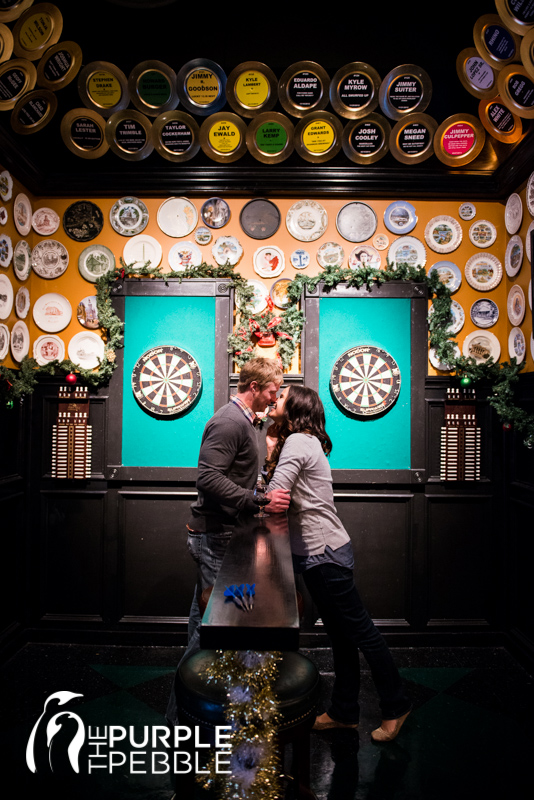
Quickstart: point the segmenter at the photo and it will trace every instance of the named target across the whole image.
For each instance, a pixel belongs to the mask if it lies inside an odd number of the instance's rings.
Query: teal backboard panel
[[[196,467],[202,434],[206,422],[214,413],[215,331],[215,297],[125,297],[125,325],[122,464],[126,466],[169,467]],[[138,358],[149,349],[159,345],[174,345],[188,351],[199,364],[202,378],[202,390],[198,401],[182,415],[174,419],[154,418],[141,408],[134,397],[131,384],[132,371]]]
[[[327,432],[332,440],[333,446],[330,462],[332,469],[387,470],[411,469],[411,303],[410,299],[384,298],[357,298],[321,298],[319,304],[319,393],[325,408]],[[346,414],[334,401],[330,389],[330,375],[336,359],[352,347],[364,344],[379,347],[387,351],[397,362],[401,375],[401,387],[398,399],[388,412],[381,416],[358,417]]]

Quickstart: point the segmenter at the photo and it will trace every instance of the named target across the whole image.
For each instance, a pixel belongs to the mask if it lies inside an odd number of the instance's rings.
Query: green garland
[[[529,448],[534,447],[534,416],[515,406],[513,387],[524,364],[518,365],[515,358],[497,365],[491,358],[480,364],[474,358],[456,355],[455,337],[448,331],[451,321],[451,292],[440,280],[437,272],[426,273],[424,268],[401,264],[381,270],[370,267],[362,267],[356,270],[334,266],[327,267],[317,276],[297,275],[287,286],[289,305],[284,311],[275,311],[270,301],[264,313],[250,314],[253,289],[232,265],[213,266],[206,263],[180,271],[163,272],[161,267],[151,268],[149,262],[135,271],[121,260],[121,266],[99,278],[96,283],[98,316],[106,344],[104,356],[97,370],[84,370],[69,360],[38,366],[35,359],[26,357],[16,371],[0,365],[0,392],[8,405],[34,390],[39,375],[77,372],[88,385],[95,387],[107,384],[115,368],[115,350],[123,345],[123,323],[112,309],[111,288],[116,281],[127,277],[148,277],[166,280],[173,278],[181,281],[190,278],[228,278],[235,291],[238,320],[236,329],[228,338],[228,351],[240,367],[257,354],[257,333],[270,333],[274,336],[278,356],[283,367],[289,368],[300,340],[305,321],[303,313],[298,307],[304,289],[313,290],[320,281],[329,289],[333,289],[341,282],[357,288],[365,286],[371,291],[373,286],[390,281],[412,281],[426,285],[432,298],[433,312],[429,320],[429,342],[440,362],[448,365],[464,385],[484,380],[490,383],[493,392],[489,400],[505,426],[512,425],[525,436],[524,443]]]

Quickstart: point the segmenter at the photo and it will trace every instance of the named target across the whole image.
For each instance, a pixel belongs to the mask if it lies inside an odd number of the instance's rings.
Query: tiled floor
[[[370,731],[379,723],[376,696],[363,661],[361,702],[363,714],[358,731],[331,731],[311,736],[312,786],[318,800],[497,800],[521,800],[533,797],[534,725],[533,680],[503,648],[397,648],[392,651],[413,699],[414,709],[395,742],[377,746],[370,740]],[[30,644],[20,651],[3,667],[0,751],[5,760],[4,781],[10,781],[18,799],[40,798],[48,788],[55,800],[76,798],[90,800],[171,800],[174,790],[163,761],[156,760],[156,771],[147,760],[151,747],[138,747],[134,767],[118,763],[134,749],[118,740],[115,746],[117,765],[110,773],[108,743],[89,752],[87,740],[81,752],[79,775],[73,772],[67,760],[68,746],[78,726],[74,713],[82,720],[86,729],[114,725],[133,732],[139,745],[145,729],[164,724],[166,702],[181,648],[144,648]],[[67,691],[81,695],[60,706],[59,699],[51,701],[37,731],[34,748],[37,773],[31,773],[26,761],[26,750],[30,735],[50,694]],[[326,700],[333,677],[329,649],[303,651],[316,663],[323,677],[322,694]],[[178,784],[176,800],[200,800],[206,793]],[[88,775],[88,753],[104,753],[106,766]],[[73,714],[47,726],[53,742],[49,752],[46,740],[47,723],[54,713],[68,710]]]

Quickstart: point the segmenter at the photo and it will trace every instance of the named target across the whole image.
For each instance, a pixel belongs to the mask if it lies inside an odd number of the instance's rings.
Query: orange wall
[[[316,275],[322,271],[316,260],[316,252],[323,243],[333,241],[341,244],[345,252],[345,264],[354,245],[346,241],[338,234],[335,223],[337,213],[351,198],[319,200],[328,212],[329,223],[326,233],[317,241],[310,243],[299,242],[288,233],[285,224],[285,217],[294,200],[271,198],[281,210],[282,222],[277,234],[267,240],[254,240],[243,233],[239,221],[239,214],[248,199],[230,199],[231,219],[227,225],[213,232],[212,242],[201,248],[205,262],[215,263],[210,249],[218,236],[235,235],[243,247],[244,253],[236,269],[245,277],[259,279],[269,288],[274,279],[261,279],[253,270],[253,256],[257,248],[270,244],[280,247],[286,256],[286,270],[278,277],[293,278],[298,272],[290,265],[290,254],[299,247],[310,252],[311,262],[303,274]],[[41,278],[32,272],[28,280],[22,283],[15,276],[12,264],[1,272],[8,275],[16,292],[21,284],[29,287],[32,307],[38,297],[48,292],[58,292],[65,295],[72,305],[73,317],[68,327],[59,333],[67,349],[70,338],[84,329],[76,318],[76,309],[80,299],[96,293],[95,285],[84,280],[78,270],[78,256],[88,244],[103,243],[114,252],[117,263],[129,238],[115,233],[109,222],[109,212],[116,198],[77,198],[92,200],[102,209],[105,222],[103,232],[89,243],[78,243],[69,238],[61,226],[50,238],[62,241],[69,253],[69,267],[62,277],[49,281]],[[463,306],[466,319],[464,327],[456,337],[461,349],[466,334],[476,329],[470,319],[470,308],[474,301],[486,296],[494,300],[500,308],[499,322],[490,329],[498,338],[501,345],[501,360],[508,360],[508,335],[512,327],[507,316],[507,298],[509,290],[515,281],[522,286],[526,296],[530,273],[530,265],[525,255],[521,272],[512,280],[506,277],[504,266],[504,256],[509,237],[504,224],[504,203],[473,201],[477,209],[476,220],[487,219],[496,225],[498,233],[497,242],[487,250],[497,256],[503,265],[504,277],[500,285],[490,292],[479,292],[469,286],[464,277],[460,288],[452,297]],[[462,273],[469,256],[485,251],[471,244],[468,233],[472,221],[462,221],[458,214],[460,203],[472,200],[468,197],[451,200],[412,200],[407,197],[383,199],[364,198],[378,216],[377,233],[385,233],[392,243],[397,236],[387,230],[383,221],[384,211],[393,199],[408,199],[416,208],[418,223],[410,233],[424,242],[425,225],[436,215],[447,214],[459,220],[464,237],[458,249],[447,255],[436,253],[427,247],[427,269],[436,261],[449,260],[457,264]],[[159,198],[139,196],[149,209],[150,221],[144,232],[157,238],[163,249],[162,264],[167,265],[167,253],[178,240],[162,233],[157,224],[157,210],[163,201]],[[16,230],[12,218],[13,201],[18,192],[26,190],[14,178],[13,199],[3,203],[9,214],[8,223],[0,229],[11,237],[14,246],[21,237]],[[35,198],[30,196],[33,208],[51,207],[61,216],[74,199]],[[528,306],[522,327],[527,341],[526,370],[533,371],[534,365],[530,350],[531,316]],[[26,319],[30,332],[30,356],[36,338],[44,333],[34,324],[31,309]],[[524,202],[524,215],[521,233],[523,239],[531,220]],[[42,238],[32,230],[26,238],[32,248]],[[14,309],[8,320],[4,320],[10,330],[17,319]],[[199,212],[204,199],[190,197]],[[4,362],[7,366],[16,367],[9,352]],[[298,359],[294,360],[292,371],[299,371]],[[429,363],[429,374],[437,374]],[[384,261],[387,254],[385,249],[382,253]],[[192,234],[187,239],[194,240]]]

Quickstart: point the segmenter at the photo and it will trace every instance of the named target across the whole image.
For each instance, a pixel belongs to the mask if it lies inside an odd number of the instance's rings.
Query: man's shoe
[[[339,722],[332,719],[326,712],[317,717],[313,726],[312,730],[321,731],[332,729],[358,729],[358,723],[351,724]]]
[[[389,732],[380,727],[372,731],[371,736],[372,740],[376,742],[388,742],[395,739],[411,710],[411,708],[408,712],[395,720],[395,726],[393,730]]]

